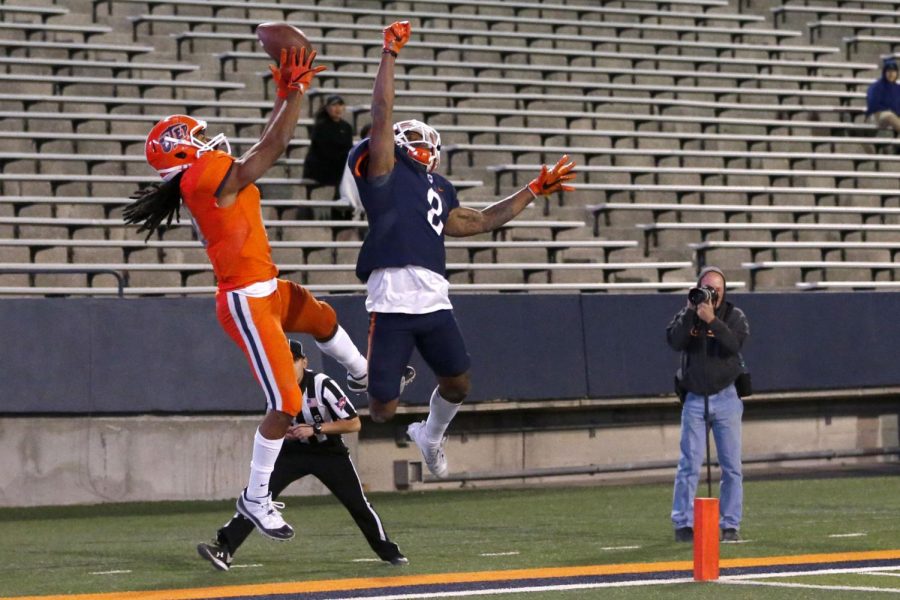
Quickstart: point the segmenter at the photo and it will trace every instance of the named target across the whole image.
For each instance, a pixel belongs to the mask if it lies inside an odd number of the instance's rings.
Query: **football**
[[[265,51],[276,63],[280,60],[281,50],[285,48],[295,47],[299,48],[305,47],[308,52],[312,50],[312,46],[306,36],[299,28],[284,22],[267,22],[259,25],[256,30],[256,35]]]

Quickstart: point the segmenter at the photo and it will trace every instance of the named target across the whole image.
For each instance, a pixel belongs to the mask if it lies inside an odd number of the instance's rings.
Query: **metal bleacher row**
[[[367,120],[383,25],[402,17],[413,21],[413,37],[397,64],[397,118],[420,118],[438,127],[444,142],[442,169],[458,187],[463,205],[481,207],[518,189],[545,163],[567,152],[580,164],[577,191],[542,202],[493,234],[448,241],[448,276],[458,291],[663,291],[689,288],[699,265],[722,265],[734,287],[753,289],[894,288],[894,259],[900,249],[900,186],[895,176],[898,141],[864,120],[866,86],[879,75],[878,54],[893,50],[892,41],[862,44],[865,33],[897,34],[899,0],[815,0],[741,6],[721,0],[620,0],[602,3],[556,0],[411,0],[405,3],[358,0],[325,3],[228,0],[73,0],[62,5],[36,0],[23,7],[0,3],[0,140],[0,295],[206,294],[214,288],[212,272],[186,216],[148,241],[121,222],[121,210],[134,190],[157,179],[143,160],[143,139],[153,122],[172,112],[190,112],[227,134],[236,153],[256,141],[271,106],[271,81],[253,31],[258,22],[285,19],[300,25],[320,52],[319,61],[330,69],[318,77],[287,155],[260,181],[274,256],[284,275],[324,292],[359,292],[352,268],[366,227],[326,189],[301,177],[311,117],[326,95],[340,93],[357,131]]]

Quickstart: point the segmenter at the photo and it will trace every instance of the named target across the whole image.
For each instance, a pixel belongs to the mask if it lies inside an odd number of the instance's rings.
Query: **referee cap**
[[[301,359],[306,357],[302,345],[300,341],[291,339],[289,340],[290,348],[294,361]]]

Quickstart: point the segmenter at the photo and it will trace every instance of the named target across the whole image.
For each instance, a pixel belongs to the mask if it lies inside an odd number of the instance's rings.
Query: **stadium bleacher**
[[[864,120],[864,90],[878,73],[877,55],[860,54],[838,35],[892,30],[885,4],[811,6],[788,3],[765,10],[736,9],[725,2],[625,1],[615,6],[600,4],[418,0],[413,3],[413,40],[399,65],[396,114],[431,121],[444,136],[444,172],[454,177],[464,204],[478,208],[513,191],[544,163],[567,151],[582,167],[577,189],[559,201],[544,202],[499,233],[447,244],[451,262],[460,266],[453,283],[519,285],[527,291],[532,272],[565,284],[647,284],[652,289],[674,275],[686,281],[712,250],[731,279],[748,281],[753,289],[797,289],[810,272],[880,276],[879,259],[847,260],[854,267],[788,268],[746,257],[749,251],[791,252],[779,233],[810,236],[797,244],[821,242],[821,262],[837,236],[867,235],[865,244],[890,243],[871,234],[895,235],[900,189],[890,175],[898,159],[896,140]],[[0,156],[0,262],[45,265],[105,265],[131,283],[131,269],[142,273],[135,288],[162,289],[212,284],[187,227],[175,226],[144,247],[116,219],[133,188],[155,181],[140,152],[145,132],[158,117],[174,112],[193,112],[227,134],[238,153],[253,143],[271,107],[266,58],[254,41],[253,26],[274,17],[300,21],[328,67],[309,94],[309,117],[325,96],[336,92],[345,97],[355,128],[366,122],[382,23],[407,14],[394,7],[358,7],[230,0],[169,2],[161,0],[95,0],[66,8],[53,6],[0,10],[0,45],[9,50],[0,79],[8,84],[0,98],[1,137],[8,146]],[[344,208],[300,175],[311,119],[303,118],[289,152],[261,184],[273,241],[278,261],[305,282],[325,272],[332,286],[357,286],[350,266],[365,225],[360,221],[293,218],[296,213]],[[768,276],[771,271],[797,274],[796,281]],[[680,265],[665,277],[655,265]],[[72,276],[86,290],[90,276]],[[794,43],[807,33],[810,45]]]

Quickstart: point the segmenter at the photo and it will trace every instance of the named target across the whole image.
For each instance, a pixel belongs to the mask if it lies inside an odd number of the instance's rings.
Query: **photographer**
[[[720,486],[720,520],[721,540],[738,542],[742,511],[741,422],[744,407],[734,383],[743,370],[740,351],[749,333],[749,324],[743,312],[725,299],[726,283],[724,273],[716,267],[706,267],[699,274],[697,288],[690,290],[688,303],[673,319],[667,329],[667,341],[671,348],[682,353],[682,365],[678,377],[683,396],[681,427],[680,458],[675,479],[671,517],[675,528],[675,540],[687,542],[693,540],[693,503],[706,447],[705,412],[705,398],[708,398],[708,415],[722,472]]]

